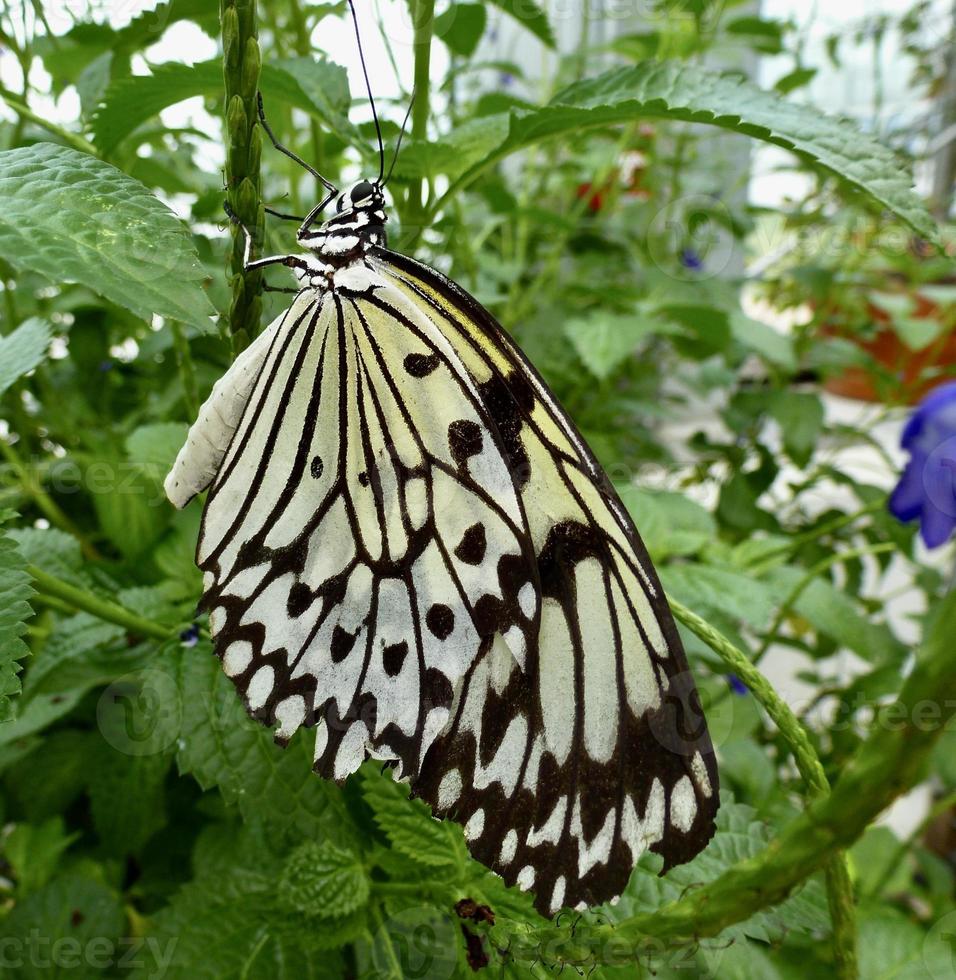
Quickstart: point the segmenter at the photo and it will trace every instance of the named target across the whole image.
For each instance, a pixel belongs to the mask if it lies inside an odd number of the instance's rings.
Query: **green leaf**
[[[124,754],[111,746],[101,743],[101,751],[94,755],[89,777],[89,796],[93,823],[102,844],[111,854],[121,857],[137,853],[151,836],[164,826],[166,821],[164,783],[170,767],[170,756],[160,753],[134,755]]]
[[[911,920],[891,907],[869,907],[860,915],[858,925],[858,951],[859,973],[861,980],[934,980],[953,976],[953,938],[955,931],[952,912],[940,921],[939,936],[928,935]]]
[[[454,3],[434,20],[434,35],[441,39],[452,52],[463,57],[470,57],[478,46],[487,24],[487,11],[483,5],[471,3]]]
[[[684,604],[704,615],[705,609],[741,620],[756,628],[766,628],[770,623],[776,604],[776,593],[768,585],[728,567],[705,564],[667,565],[659,569],[665,592],[671,593]]]
[[[154,67],[150,75],[127,76],[114,82],[107,91],[93,121],[93,136],[96,147],[107,156],[140,126],[165,109],[186,99],[199,96],[222,97],[222,64],[219,59],[192,65],[170,62]],[[316,117],[345,142],[361,150],[365,144],[357,130],[348,121],[349,91],[345,69],[325,59],[306,57],[278,59],[262,67],[260,86],[266,110],[275,102],[301,109]]]
[[[90,487],[98,486],[98,491],[92,494],[93,504],[102,530],[118,550],[128,558],[137,557],[156,543],[170,522],[172,514],[163,490],[159,474],[150,475],[131,461],[118,458],[95,460],[86,472]]]
[[[28,600],[34,595],[31,578],[27,570],[27,563],[19,551],[15,542],[4,530],[4,526],[13,515],[8,511],[0,511],[0,721],[8,721],[12,715],[11,698],[20,693],[21,685],[18,675],[21,669],[20,663],[29,653],[29,649],[22,638],[27,629],[26,621],[34,615]]]
[[[52,329],[48,321],[34,317],[27,320],[11,333],[5,336],[0,336],[0,396],[19,378],[39,365],[44,358],[51,338]]]
[[[10,831],[3,844],[3,851],[17,879],[18,895],[23,897],[41,889],[54,877],[64,853],[80,834],[67,835],[62,816],[55,816],[38,825],[20,823]]]
[[[202,642],[192,649],[173,648],[159,660],[177,695],[177,709],[163,713],[156,736],[176,742],[179,771],[191,774],[204,789],[217,786],[227,802],[238,804],[242,814],[264,821],[277,830],[310,837],[323,836],[347,846],[353,835],[352,823],[344,813],[340,788],[313,774],[309,732],[300,732],[284,750],[275,744],[270,731],[250,719],[207,642]]]
[[[649,313],[637,311],[633,314],[617,314],[601,311],[596,311],[586,317],[566,320],[563,328],[565,335],[571,342],[584,364],[600,381],[608,378],[618,366],[631,356],[640,343],[650,336],[679,333],[680,328],[666,320]]]
[[[513,17],[547,46],[552,48],[556,47],[556,41],[546,13],[535,0],[491,0],[489,1]]]
[[[739,311],[734,311],[729,318],[729,323],[733,337],[740,343],[769,362],[787,371],[796,371],[797,361],[792,338],[764,323],[748,317]]]
[[[137,980],[221,980],[240,977],[246,980],[333,980],[346,975],[341,958],[331,951],[349,943],[366,927],[363,914],[320,922],[284,912],[276,903],[274,881],[262,874],[228,874],[214,878],[205,878],[184,887],[167,907],[152,918],[140,968],[131,975]]]
[[[817,394],[795,392],[788,389],[774,391],[769,402],[769,413],[780,425],[784,446],[791,459],[800,466],[805,466],[812,455],[822,431],[824,422],[824,410],[822,401]]]
[[[184,224],[140,184],[107,163],[73,149],[48,143],[41,143],[0,153],[0,254],[17,268],[40,273],[55,282],[77,281],[148,321],[156,314],[187,322],[208,333],[213,328],[208,316],[215,312],[200,285],[205,275]]]
[[[188,428],[184,423],[164,422],[143,426],[137,429],[127,437],[125,448],[129,459],[151,477],[162,481],[171,468],[180,449],[186,441]]]
[[[718,74],[691,64],[672,62],[646,62],[637,66],[615,69],[573,85],[558,93],[547,107],[532,111],[514,111],[481,119],[480,138],[473,126],[462,141],[458,130],[436,144],[409,148],[399,166],[407,177],[417,177],[445,171],[465,185],[508,154],[550,138],[572,134],[576,139],[586,129],[659,118],[704,123],[787,148],[899,216],[925,239],[938,242],[938,230],[921,199],[913,189],[910,176],[891,150],[859,131],[853,123],[823,114],[815,107],[794,103],[738,78]]]
[[[418,800],[409,800],[407,787],[394,780],[390,774],[383,774],[366,765],[360,772],[363,797],[371,808],[376,822],[395,848],[422,864],[438,866],[460,864],[462,850],[455,845],[461,836],[460,828],[448,821],[440,821],[434,818],[425,804]]]
[[[296,848],[289,856],[278,884],[279,900],[291,909],[310,918],[327,919],[352,913],[367,903],[370,889],[369,879],[360,857],[352,851],[338,846],[327,840],[319,843],[308,841]]]
[[[102,959],[105,950],[111,951],[112,961],[117,962],[125,950],[119,941],[124,929],[124,915],[119,897],[109,888],[100,882],[76,873],[70,873],[57,878],[39,891],[18,902],[0,924],[0,938],[4,949],[22,949],[19,966],[4,970],[4,976],[10,980],[66,980],[82,976],[94,976],[83,956],[92,953]],[[55,943],[59,951],[54,964],[50,957]],[[40,955],[31,955],[31,949]]]
[[[806,586],[794,605],[795,612],[806,619],[813,628],[823,633],[840,645],[852,650],[867,661],[878,663],[898,663],[905,653],[904,648],[885,625],[875,623],[862,614],[852,598],[838,589],[826,578],[816,577]],[[789,567],[776,569],[766,575],[766,581],[775,583],[778,594],[783,596],[790,592],[803,578],[806,573],[799,569]]]
[[[711,514],[704,508],[683,494],[665,491],[655,491],[645,490],[631,484],[617,488],[652,558],[658,562],[669,556],[684,556],[696,553],[717,535],[716,524]]]
[[[717,832],[705,849],[690,862],[673,868],[663,877],[659,877],[660,858],[646,853],[641,859],[618,905],[604,907],[601,912],[615,922],[637,912],[655,910],[685,894],[687,889],[716,878],[729,867],[753,857],[763,850],[772,837],[771,828],[756,819],[756,812],[750,807],[736,802],[726,793],[722,793],[717,819]],[[725,947],[728,941],[745,936],[766,942],[781,935],[787,930],[811,933],[830,928],[824,888],[818,878],[812,878],[781,905],[764,910],[722,933],[714,946]]]

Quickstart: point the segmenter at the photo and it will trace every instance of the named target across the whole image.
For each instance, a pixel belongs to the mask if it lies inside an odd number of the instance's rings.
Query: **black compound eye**
[[[373,185],[368,181],[361,181],[352,188],[350,192],[352,203],[358,203],[372,196],[374,191]]]

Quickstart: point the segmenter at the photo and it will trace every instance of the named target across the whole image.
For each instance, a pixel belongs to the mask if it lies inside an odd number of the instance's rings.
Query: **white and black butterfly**
[[[368,757],[389,761],[436,813],[462,822],[473,855],[511,882],[532,890],[541,913],[613,899],[623,891],[638,855],[650,848],[672,866],[698,854],[713,834],[718,786],[714,756],[692,679],[657,576],[629,516],[583,440],[537,373],[490,314],[446,276],[386,248],[383,180],[362,180],[343,195],[303,163],[330,191],[303,221],[297,236],[304,253],[247,261],[252,269],[280,263],[293,269],[301,286],[291,306],[246,349],[212,390],[166,482],[167,495],[178,508],[209,487],[197,553],[216,651],[252,715],[273,727],[283,743],[302,725],[316,727],[315,771],[342,781]],[[337,196],[337,214],[314,229],[319,213]]]

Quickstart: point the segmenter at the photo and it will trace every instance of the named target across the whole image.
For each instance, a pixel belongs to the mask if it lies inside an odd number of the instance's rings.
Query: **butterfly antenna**
[[[361,39],[355,6],[353,0],[348,0],[356,36],[359,55],[377,135],[380,160],[380,172],[378,182],[380,187],[384,179],[385,169],[385,154],[381,128],[374,101]]]
[[[405,115],[396,146],[392,162],[387,175],[384,180],[383,186],[388,183],[391,177],[398,159],[402,143],[414,105],[415,99],[415,93],[413,90],[409,105]]]

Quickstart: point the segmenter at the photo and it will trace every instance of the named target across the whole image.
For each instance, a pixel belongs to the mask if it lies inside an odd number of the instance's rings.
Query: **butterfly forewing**
[[[205,604],[218,651],[252,714],[278,726],[284,740],[301,724],[318,724],[316,770],[341,780],[369,756],[398,761],[401,772],[414,776],[430,743],[447,722],[455,689],[470,664],[501,633],[522,658],[538,623],[536,566],[520,499],[484,404],[449,342],[383,283],[374,302],[363,296],[329,293],[289,318],[264,365],[207,501],[197,559],[206,576]]]

